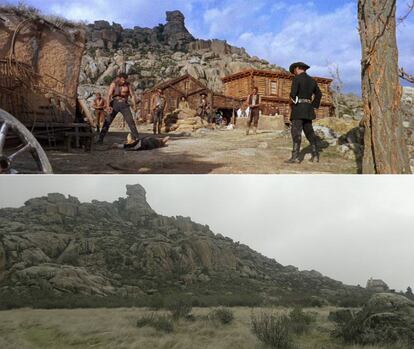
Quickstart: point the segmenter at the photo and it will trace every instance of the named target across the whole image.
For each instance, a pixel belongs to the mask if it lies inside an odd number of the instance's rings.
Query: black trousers
[[[160,135],[161,131],[163,120],[164,115],[163,110],[158,109],[154,111],[153,118],[153,130],[155,134],[158,132]]]
[[[124,147],[125,150],[136,151],[140,151],[151,150],[163,147],[163,142],[159,139],[158,138],[149,136],[150,137],[144,137],[143,139],[139,140],[136,141],[131,144],[125,144]]]
[[[250,115],[247,127],[250,128],[253,123],[253,126],[257,128],[258,126],[260,116],[260,112],[259,108],[251,108]]]
[[[112,113],[108,115],[105,121],[100,134],[100,139],[103,140],[105,136],[108,132],[111,125],[118,113],[122,114],[129,128],[134,139],[138,139],[139,137],[138,131],[135,124],[131,111],[129,104],[127,102],[114,100],[112,104]]]
[[[301,143],[302,135],[302,131],[304,131],[306,137],[310,143],[312,145],[316,145],[317,139],[312,125],[312,121],[310,120],[292,120],[291,123],[291,130],[292,138],[294,143]]]

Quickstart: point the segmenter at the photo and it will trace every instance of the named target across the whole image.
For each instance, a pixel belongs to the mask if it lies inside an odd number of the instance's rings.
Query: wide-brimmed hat
[[[310,67],[310,66],[302,62],[295,62],[297,63],[293,63],[290,67],[289,70],[293,75],[294,73],[294,71],[297,67],[305,69],[305,71],[311,68]]]

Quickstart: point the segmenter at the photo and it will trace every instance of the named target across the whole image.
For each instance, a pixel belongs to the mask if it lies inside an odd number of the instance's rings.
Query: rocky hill
[[[77,198],[60,194],[50,194],[45,197],[28,200],[22,208],[0,209],[0,303],[12,296],[35,303],[46,297],[58,297],[63,301],[66,296],[101,297],[146,299],[154,295],[184,294],[200,297],[220,298],[225,296],[236,299],[244,295],[272,303],[303,302],[339,303],[348,298],[356,298],[367,295],[365,289],[348,286],[324,276],[315,271],[301,271],[291,266],[285,266],[254,251],[247,246],[211,231],[208,226],[201,225],[183,217],[166,217],[157,214],[147,203],[145,190],[139,185],[127,187],[127,196],[112,203],[104,202],[81,203]],[[36,299],[29,298],[36,293]]]
[[[87,26],[87,44],[88,48],[83,60],[80,80],[81,86],[79,92],[84,98],[88,98],[93,91],[99,90],[110,82],[117,72],[122,71],[126,72],[130,75],[137,93],[154,86],[158,82],[183,75],[187,73],[198,79],[215,91],[221,92],[222,88],[221,78],[229,74],[236,73],[243,69],[252,67],[260,69],[281,69],[257,57],[252,57],[242,48],[233,47],[223,40],[198,40],[186,29],[184,15],[179,11],[166,12],[166,23],[151,29],[138,27],[131,29],[124,29],[121,25],[104,21],[97,21]]]

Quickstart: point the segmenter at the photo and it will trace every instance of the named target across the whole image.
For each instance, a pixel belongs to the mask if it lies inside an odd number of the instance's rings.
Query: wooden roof
[[[189,74],[185,74],[185,75],[159,83],[151,89],[144,92],[143,94],[153,93],[154,92],[158,89],[166,89],[184,80],[189,79],[191,80],[200,86],[200,90],[197,91],[200,93],[205,92],[213,94],[214,96],[223,97],[231,99],[238,100],[239,99],[231,96],[227,96],[221,93],[215,92],[210,89],[198,80]]]
[[[153,92],[157,90],[158,89],[163,89],[163,90],[180,82],[181,81],[188,79],[192,80],[194,82],[200,86],[200,87],[209,92],[213,92],[212,91],[198,80],[189,74],[185,74],[185,75],[172,79],[162,82],[158,84],[147,92]]]
[[[239,80],[239,79],[251,76],[262,76],[272,78],[276,78],[293,79],[294,75],[289,73],[282,70],[264,70],[252,69],[248,69],[222,78],[223,84],[232,81]],[[317,82],[330,84],[334,80],[320,77],[313,77]]]

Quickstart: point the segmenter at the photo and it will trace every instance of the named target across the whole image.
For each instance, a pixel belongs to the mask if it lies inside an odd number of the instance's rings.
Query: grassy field
[[[147,309],[120,309],[86,309],[64,310],[41,310],[23,309],[0,312],[0,348],[15,349],[38,348],[96,348],[177,349],[192,349],[196,348],[221,349],[257,349],[266,347],[260,343],[251,330],[251,317],[252,311],[256,313],[263,310],[244,308],[233,308],[234,316],[234,321],[227,326],[212,320],[207,316],[212,309],[200,308],[195,308],[191,311],[194,316],[192,320],[181,320],[174,322],[174,329],[170,334],[150,327],[137,328],[137,322],[143,315],[154,313]],[[360,349],[360,346],[347,346],[332,338],[330,334],[335,325],[327,319],[330,311],[335,308],[324,308],[320,309],[304,309],[308,313],[312,313],[316,319],[308,333],[294,338],[298,349],[335,349],[339,348]],[[280,314],[287,313],[288,309],[276,308],[269,311]],[[404,347],[394,346],[380,348],[383,349],[399,349]],[[365,349],[373,349],[378,347],[366,346]],[[157,314],[164,313],[160,310]]]

